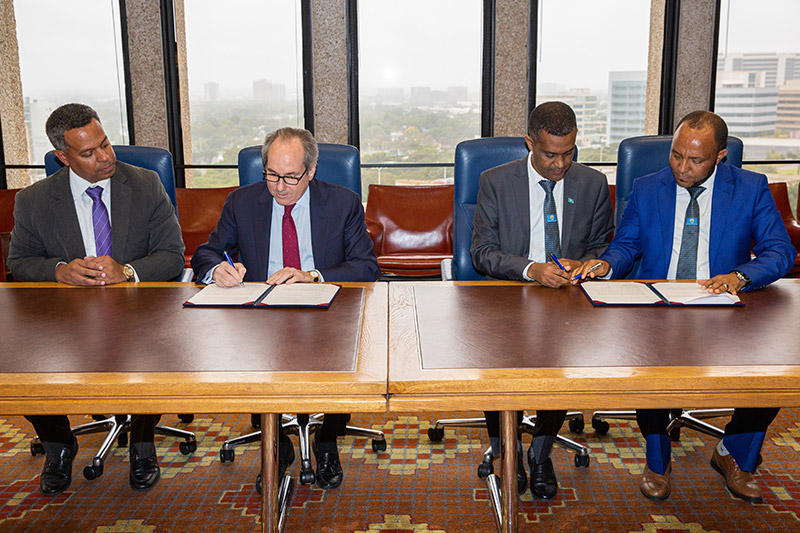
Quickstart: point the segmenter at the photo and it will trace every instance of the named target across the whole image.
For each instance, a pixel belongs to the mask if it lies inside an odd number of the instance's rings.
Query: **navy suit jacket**
[[[372,243],[367,233],[364,212],[359,197],[349,189],[313,178],[309,184],[312,245],[315,269],[319,271],[326,281],[376,281],[380,274]],[[227,197],[218,224],[206,243],[199,247],[192,258],[192,265],[198,279],[203,279],[209,270],[224,260],[223,252],[227,251],[233,256],[238,253],[239,260],[247,270],[244,281],[266,281],[269,264],[269,244],[273,199],[269,192],[266,180],[236,189]]]
[[[754,290],[765,286],[786,274],[793,265],[797,253],[792,245],[768,187],[766,176],[737,168],[726,163],[720,163],[717,167],[713,192],[709,241],[710,277],[739,270],[749,277],[752,283],[743,290]],[[600,258],[611,263],[614,279],[625,276],[640,256],[641,262],[635,277],[639,279],[666,279],[672,250],[677,185],[670,168],[666,167],[658,172],[636,179],[619,228],[610,246]],[[751,246],[756,258],[751,260]]]

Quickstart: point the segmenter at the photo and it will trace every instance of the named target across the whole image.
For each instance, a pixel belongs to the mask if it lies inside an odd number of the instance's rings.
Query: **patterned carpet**
[[[107,461],[104,476],[88,482],[81,473],[101,439],[96,436],[82,437],[71,488],[56,497],[43,497],[37,488],[43,458],[30,456],[31,427],[20,417],[0,418],[0,531],[130,532],[251,531],[259,528],[259,499],[253,484],[259,465],[257,444],[239,447],[234,463],[220,463],[217,452],[223,440],[249,430],[249,416],[197,415],[192,423],[179,426],[197,432],[198,448],[194,455],[182,456],[175,441],[156,438],[163,478],[153,490],[135,493],[128,485],[128,465],[125,448],[115,449]],[[587,422],[586,432],[572,436],[591,447],[591,467],[575,468],[572,454],[558,449],[553,454],[560,483],[559,497],[550,502],[533,499],[529,490],[520,499],[520,531],[604,531],[621,532],[800,531],[800,468],[796,462],[800,448],[800,409],[784,409],[772,426],[763,451],[764,462],[756,476],[766,498],[763,504],[750,504],[733,498],[708,463],[713,441],[687,430],[673,447],[674,487],[670,499],[659,504],[644,499],[637,488],[644,461],[643,440],[633,424],[613,423],[607,436],[598,436]],[[327,491],[297,484],[285,531],[384,532],[429,532],[494,531],[485,482],[475,474],[487,441],[483,430],[446,430],[443,443],[430,443],[426,431],[435,417],[427,414],[390,417],[355,415],[352,423],[385,430],[388,450],[376,455],[367,439],[347,437],[340,446],[346,481],[339,489]],[[178,423],[176,416],[164,416],[163,423]],[[477,416],[473,413],[443,413],[447,416]],[[298,459],[289,470],[296,476],[299,471]]]

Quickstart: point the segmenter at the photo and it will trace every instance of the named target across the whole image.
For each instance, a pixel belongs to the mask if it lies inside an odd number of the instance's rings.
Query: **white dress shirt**
[[[69,171],[69,179],[70,187],[74,202],[85,250],[85,255],[89,257],[96,257],[96,246],[94,232],[94,227],[92,213],[93,201],[85,191],[89,188],[99,186],[103,188],[101,199],[105,205],[109,216],[109,223],[111,223],[111,178],[92,183],[79,176],[70,168]]]
[[[527,265],[522,273],[523,278],[529,281],[534,280],[526,275],[531,265],[535,263],[545,263],[551,260],[546,256],[545,243],[545,227],[543,213],[546,192],[539,182],[546,179],[539,174],[534,168],[531,161],[531,155],[529,152],[527,166],[528,172],[529,196],[530,239],[528,259],[532,261]],[[557,181],[553,189],[553,196],[555,201],[559,232],[559,242],[561,242],[562,228],[563,196],[564,188],[563,179]]]
[[[696,279],[701,280],[710,279],[709,245],[713,189],[716,171],[716,166],[712,174],[701,186],[705,189],[697,198],[699,213],[699,227],[696,269]],[[676,280],[677,268],[685,220],[685,214],[691,198],[689,190],[678,185],[676,192],[676,199],[672,251],[667,275],[667,279]]]

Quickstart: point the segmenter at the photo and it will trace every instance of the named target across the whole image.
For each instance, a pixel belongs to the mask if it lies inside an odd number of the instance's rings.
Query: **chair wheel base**
[[[197,447],[196,441],[184,441],[179,444],[179,448],[182,455],[188,455],[196,451]]]
[[[308,471],[301,471],[299,478],[301,484],[305,485],[314,484],[315,482],[315,476],[313,470]]]
[[[443,440],[444,434],[444,428],[437,428],[433,426],[428,429],[428,437],[430,441],[435,442],[439,442]]]
[[[84,478],[88,480],[92,480],[98,477],[102,476],[104,468],[102,464],[98,465],[90,465],[85,467],[83,471]]]
[[[30,446],[30,452],[32,456],[43,455],[45,454],[45,451],[43,445],[39,442],[32,442]]]
[[[235,458],[235,449],[226,449],[222,448],[219,453],[220,460],[222,463],[229,462],[234,462]]]
[[[477,474],[479,478],[485,478],[494,472],[493,464],[489,462],[482,462],[477,469]]]
[[[584,467],[588,468],[590,464],[590,459],[589,455],[577,454],[574,457],[574,463],[576,467]]]
[[[568,424],[569,430],[573,433],[582,433],[584,429],[585,425],[583,418],[575,418],[569,420]]]
[[[387,449],[387,445],[385,439],[384,440],[372,439],[371,445],[373,452],[378,453],[379,453],[386,450]]]
[[[178,414],[178,418],[179,418],[181,422],[187,424],[193,422],[194,418],[194,414]]]
[[[593,418],[591,423],[593,428],[598,435],[603,435],[607,434],[610,429],[610,424],[604,420],[599,418]]]

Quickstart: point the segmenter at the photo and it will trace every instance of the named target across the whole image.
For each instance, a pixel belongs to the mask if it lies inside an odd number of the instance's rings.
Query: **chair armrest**
[[[366,223],[368,236],[370,237],[373,242],[373,249],[376,257],[381,255],[382,246],[383,238],[383,227],[381,223],[367,219]]]

